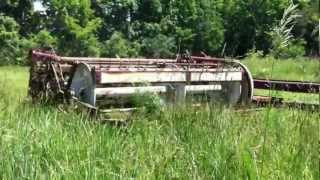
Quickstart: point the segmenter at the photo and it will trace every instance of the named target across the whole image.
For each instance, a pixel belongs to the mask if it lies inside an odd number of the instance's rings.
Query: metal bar
[[[94,64],[107,63],[117,62],[140,63],[179,63],[177,59],[157,59],[137,58],[105,58],[87,57],[60,57],[61,62],[71,63],[74,62],[89,62]],[[209,64],[220,62],[229,62],[231,63],[236,61],[232,60],[228,60],[220,58],[211,58],[213,57],[207,58],[193,56],[192,58],[196,63],[191,62],[189,63],[180,62],[180,64],[184,64],[189,65],[195,64],[201,62],[201,64],[203,64],[202,62],[206,62]]]
[[[184,63],[178,62],[175,60],[155,59],[141,59],[138,61],[135,59],[127,60],[129,59],[116,59],[100,58],[102,59],[97,61],[93,59],[91,60],[79,60],[76,58],[73,59],[67,60],[61,59],[60,63],[73,64],[82,63],[86,63],[90,65],[100,66],[111,65],[116,65],[127,66],[131,65],[142,66],[162,66],[166,65],[167,66],[171,65],[178,66],[189,66],[193,67],[204,66],[210,66],[210,67],[214,66],[214,67],[218,66],[218,63],[213,62],[207,63],[200,63],[202,64],[196,63]]]
[[[116,97],[121,96],[119,97],[128,96],[138,93],[165,93],[166,91],[165,87],[163,86],[146,86],[144,87],[122,87],[104,88],[97,88],[95,89],[95,93],[97,96],[101,96]]]
[[[231,72],[229,73],[237,72],[241,72],[240,70],[236,69],[198,69],[192,69],[186,70],[182,69],[160,68],[123,68],[125,67],[120,68],[116,67],[111,67],[113,68],[106,69],[102,69],[99,71],[96,72],[109,73],[136,73],[138,72],[151,73],[155,72],[160,73],[186,73],[190,72],[195,73],[220,73]]]
[[[104,88],[121,87],[141,87],[146,86],[146,83],[144,82],[140,82],[136,83],[119,83],[107,84],[109,83],[102,84],[98,83],[96,84],[96,88]],[[213,82],[213,86],[214,85],[219,85],[218,83],[222,82],[220,81],[212,82],[210,81],[203,81],[199,82],[199,81],[197,82],[191,82],[187,84],[189,85],[193,85],[197,86],[206,85],[212,85]],[[147,83],[147,84],[151,86],[165,86],[176,83],[186,83],[185,82],[180,82],[182,81],[178,82],[157,82],[151,83],[153,82]]]
[[[319,93],[320,91],[320,84],[318,83],[313,82],[293,81],[285,81],[273,80],[269,80],[255,79],[254,82],[254,87],[257,89],[268,89],[284,91],[296,92],[307,93]]]
[[[111,113],[120,112],[118,113],[132,112],[138,110],[138,108],[124,108],[120,109],[100,109],[99,112],[102,113]]]
[[[203,57],[191,56],[191,59],[196,61],[197,63],[208,62],[220,62],[229,63],[227,62],[233,63],[237,61],[230,59],[219,58],[211,57]]]
[[[117,62],[121,61],[128,62],[139,62],[143,63],[148,62],[162,62],[167,63],[171,62],[173,63],[177,61],[174,59],[152,59],[134,58],[104,58],[86,57],[60,57],[60,60],[63,62],[76,62],[74,61],[83,62],[88,62],[88,61],[93,63],[110,62]]]
[[[176,63],[168,62],[170,63],[158,62],[154,62],[150,63],[146,62],[141,63],[139,62],[133,62],[135,61],[129,62],[128,61],[122,62],[121,60],[117,62],[94,62],[86,61],[84,62],[92,66],[95,66],[103,68],[103,67],[116,66],[132,66],[155,67],[159,67],[159,68],[172,66],[173,68],[176,67],[187,67],[185,66],[194,67],[200,67],[215,68],[219,66],[217,63],[210,63],[194,64],[182,63],[174,62]]]
[[[101,88],[97,88],[95,89],[95,93],[98,97],[102,96],[103,97],[107,95],[109,97],[116,97],[120,96],[120,97],[133,95],[139,93],[167,93],[167,89],[166,86],[144,86],[142,87],[117,87]],[[192,92],[194,93],[201,92],[218,91],[222,89],[221,85],[217,84],[215,85],[187,85],[185,88],[187,93]],[[172,88],[175,90],[174,86]]]
[[[283,107],[296,108],[304,110],[312,110],[319,111],[320,107],[320,104],[314,104],[302,102],[288,102],[283,100],[285,99],[281,98],[266,96],[254,96],[252,102],[258,106],[261,107],[271,106],[272,107],[279,108]]]

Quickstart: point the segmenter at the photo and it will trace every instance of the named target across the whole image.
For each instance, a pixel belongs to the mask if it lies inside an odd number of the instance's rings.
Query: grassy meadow
[[[0,67],[0,143],[0,179],[127,179],[274,179],[316,179],[320,177],[319,168],[319,121],[320,113],[311,112],[294,109],[279,109],[267,108],[261,111],[249,112],[240,112],[225,108],[208,106],[201,109],[192,107],[163,108],[159,113],[149,114],[141,112],[131,116],[132,122],[127,126],[119,127],[101,124],[89,118],[87,114],[73,111],[62,112],[56,107],[41,105],[33,105],[27,97],[28,69],[21,67]],[[290,77],[287,73],[278,72],[280,77]],[[255,59],[245,62],[254,67]],[[252,68],[255,75],[259,75],[259,69]],[[313,75],[303,75],[305,79],[314,78]],[[305,65],[313,70],[313,65]]]

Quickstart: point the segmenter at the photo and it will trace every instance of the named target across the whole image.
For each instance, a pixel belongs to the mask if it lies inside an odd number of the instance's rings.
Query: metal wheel
[[[78,65],[77,65],[76,69],[72,78],[72,81],[70,86],[71,94],[78,99],[78,100],[91,105],[95,107],[96,102],[95,85],[95,79],[93,75],[92,74],[91,69],[87,64],[83,63],[82,63]]]

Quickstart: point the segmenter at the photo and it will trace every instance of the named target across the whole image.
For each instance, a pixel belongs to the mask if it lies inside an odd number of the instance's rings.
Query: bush
[[[305,47],[306,43],[304,40],[294,40],[288,44],[288,46],[282,48],[278,48],[278,49],[272,51],[272,55],[277,58],[281,58],[285,59],[301,57],[305,55],[306,53]]]
[[[284,49],[281,55],[282,57],[287,58],[294,58],[304,56],[306,52],[305,48],[306,42],[303,40],[296,40],[294,41],[288,45],[288,47]]]
[[[137,107],[143,107],[143,111],[148,114],[154,114],[159,113],[161,112],[161,108],[163,104],[163,102],[159,95],[152,93],[142,93],[138,92],[133,96],[132,101],[134,106]]]

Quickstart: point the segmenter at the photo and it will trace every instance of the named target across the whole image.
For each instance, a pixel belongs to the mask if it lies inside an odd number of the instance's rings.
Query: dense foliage
[[[279,24],[285,10],[292,2],[297,5],[297,12],[299,16],[292,31],[293,38],[286,48],[285,55],[290,57],[306,55],[316,55],[318,48],[317,26],[319,17],[319,6],[318,1],[310,0],[299,1],[283,0],[250,0],[246,1],[240,0],[149,0],[22,0],[18,1],[10,0],[0,1],[0,53],[4,58],[0,59],[0,64],[23,63],[28,49],[38,47],[51,46],[61,54],[77,56],[108,56],[119,57],[130,56],[159,57],[173,57],[178,53],[187,51],[197,54],[201,52],[216,56],[244,56],[250,51],[261,51],[265,54],[270,52],[274,44],[274,36],[272,36],[275,27]],[[43,7],[39,9],[40,3]]]

